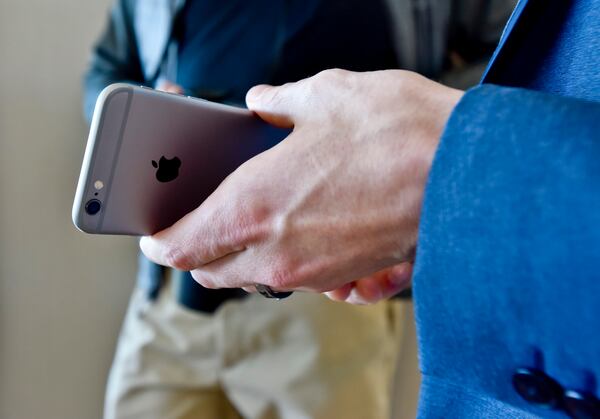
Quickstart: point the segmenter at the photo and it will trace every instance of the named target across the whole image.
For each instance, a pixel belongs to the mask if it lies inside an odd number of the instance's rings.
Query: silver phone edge
[[[89,176],[93,166],[94,151],[96,146],[97,140],[101,133],[100,127],[104,116],[106,106],[110,102],[110,98],[119,93],[125,91],[131,93],[134,86],[124,83],[116,83],[108,86],[100,93],[97,99],[91,123],[87,142],[72,209],[72,219],[73,223],[77,229],[85,233],[92,234],[98,234],[99,232],[86,229],[83,225],[82,217],[85,204],[84,199],[85,194],[89,185]]]

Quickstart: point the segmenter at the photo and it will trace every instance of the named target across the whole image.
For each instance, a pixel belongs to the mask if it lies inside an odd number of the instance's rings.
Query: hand
[[[378,272],[367,277],[356,280],[346,284],[336,290],[324,293],[331,299],[337,301],[344,301],[353,304],[362,305],[375,303],[381,300],[390,298],[407,288],[410,284],[412,279],[412,262],[405,262]]]
[[[169,93],[181,94],[185,93],[182,87],[178,85],[167,80],[162,80],[156,85],[156,90],[158,90]]]
[[[275,125],[294,128],[293,133],[280,144],[248,161],[231,174],[203,204],[171,227],[141,241],[141,248],[148,257],[158,263],[189,271],[199,283],[207,287],[250,287],[255,283],[262,283],[276,290],[337,291],[330,296],[341,298],[349,283],[410,259],[415,249],[424,188],[441,133],[452,110],[462,95],[461,91],[448,88],[413,73],[395,70],[365,73],[330,70],[308,79],[279,87],[257,86],[247,94],[247,103],[261,118]],[[380,296],[387,295],[385,276],[374,274],[381,280],[367,282],[380,286]],[[360,284],[367,284],[358,280],[355,293],[361,294]]]

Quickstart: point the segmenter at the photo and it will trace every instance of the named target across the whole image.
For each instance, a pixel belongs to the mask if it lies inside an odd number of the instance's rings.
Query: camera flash
[[[99,180],[98,180],[94,182],[94,188],[97,190],[101,190],[104,186],[103,182]]]

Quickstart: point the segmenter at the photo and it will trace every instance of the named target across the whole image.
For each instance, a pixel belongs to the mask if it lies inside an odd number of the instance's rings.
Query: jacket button
[[[512,378],[512,383],[514,388],[521,397],[528,402],[537,406],[554,409],[560,407],[560,403],[563,395],[563,390],[560,384],[540,370],[524,368],[517,369]]]
[[[580,419],[595,419],[600,418],[600,401],[590,394],[571,390],[566,390],[563,397],[564,409],[571,418]]]

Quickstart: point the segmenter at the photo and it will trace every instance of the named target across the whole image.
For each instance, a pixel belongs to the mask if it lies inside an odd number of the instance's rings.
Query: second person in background
[[[137,286],[132,297],[109,378],[105,406],[106,419],[127,418],[307,418],[382,419],[390,417],[392,378],[400,332],[411,326],[410,303],[397,300],[366,307],[337,304],[321,296],[296,294],[283,302],[272,301],[237,290],[207,290],[196,283],[188,273],[163,269],[141,257]],[[488,44],[495,44],[512,2],[506,1],[319,0],[281,0],[231,1],[199,0],[117,0],[111,11],[107,26],[95,46],[85,81],[85,113],[89,120],[98,93],[109,84],[123,81],[242,106],[247,89],[259,83],[279,84],[308,77],[324,69],[337,67],[357,71],[405,68],[436,76],[451,63],[461,63],[486,53]],[[418,382],[403,383],[412,394]],[[403,343],[415,347],[414,339]]]

